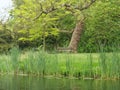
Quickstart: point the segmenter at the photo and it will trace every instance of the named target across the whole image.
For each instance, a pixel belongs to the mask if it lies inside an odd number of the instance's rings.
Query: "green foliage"
[[[4,53],[8,51],[12,46],[13,42],[13,38],[11,34],[11,31],[7,29],[6,24],[0,23],[0,53]]]
[[[120,8],[118,4],[116,3],[120,1],[109,2],[107,1],[101,2],[103,1],[98,1],[97,3],[84,13],[89,13],[86,15],[88,15],[86,20],[85,23],[84,34],[82,36],[79,49],[80,52],[90,52],[90,51],[94,52],[98,51],[98,50],[100,46],[104,46],[104,50],[107,51],[112,51],[112,50],[111,46],[116,45],[117,48],[117,45],[119,49],[120,39],[120,17],[119,19],[120,13]]]
[[[27,0],[23,0],[24,4],[22,4],[18,7],[20,8],[16,8],[12,11],[11,12],[12,17],[13,15],[13,19],[14,20],[10,21],[14,23],[11,25],[14,25],[13,28],[16,27],[18,28],[15,28],[15,32],[16,30],[19,36],[17,39],[18,39],[18,43],[21,42],[27,43],[28,42],[36,42],[39,38],[41,42],[45,36],[45,38],[49,35],[54,35],[54,36],[58,35],[58,33],[59,29],[56,27],[56,23],[59,18],[56,16],[52,14],[50,14],[44,15],[46,14],[41,15],[41,18],[40,18],[35,21],[33,20],[39,13],[37,12],[40,12],[40,6],[38,2],[34,0],[29,1]],[[48,7],[44,7],[42,8],[46,8]],[[43,2],[42,4],[44,4]]]
[[[14,42],[20,46],[21,48],[28,47],[36,47],[41,46],[46,48],[50,50],[58,46],[62,46],[64,47],[68,46],[69,42],[71,38],[71,34],[65,33],[61,33],[62,30],[70,31],[74,29],[77,22],[79,20],[83,17],[85,17],[84,30],[83,34],[82,34],[78,50],[80,52],[96,52],[98,51],[100,46],[104,46],[104,50],[108,51],[112,51],[111,46],[111,44],[115,44],[115,45],[119,46],[120,38],[120,29],[119,31],[120,25],[120,14],[119,0],[97,0],[90,8],[83,11],[78,11],[80,10],[75,9],[75,7],[79,7],[80,8],[87,4],[91,0],[40,0],[13,0],[15,6],[13,10],[11,10],[11,18],[9,22],[9,27],[13,32]],[[65,4],[69,5],[67,6],[69,7],[64,7]],[[49,10],[54,9],[56,10],[51,11]],[[68,6],[71,5],[71,7]]]

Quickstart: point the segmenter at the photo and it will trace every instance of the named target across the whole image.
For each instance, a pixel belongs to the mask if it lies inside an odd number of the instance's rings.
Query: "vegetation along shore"
[[[23,75],[27,75],[44,76],[48,76],[61,77],[65,77],[83,79],[120,79],[120,68],[119,70],[120,64],[120,53],[116,52],[119,50],[115,49],[115,50],[117,50],[110,53],[107,53],[101,50],[101,52],[99,53],[81,53],[77,54],[67,53],[60,53],[50,54],[41,50],[40,51],[36,51],[32,50],[28,52],[22,53],[19,49],[15,48],[13,48],[10,52],[9,54],[5,55],[6,54],[1,54],[0,57],[0,73],[2,74],[6,74]]]

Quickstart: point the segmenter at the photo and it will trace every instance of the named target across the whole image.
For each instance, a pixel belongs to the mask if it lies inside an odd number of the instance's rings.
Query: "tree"
[[[71,51],[72,52],[77,52],[77,49],[81,34],[83,29],[84,21],[84,15],[81,20],[78,20],[78,21],[73,32],[70,43],[68,47]],[[79,13],[80,12],[84,10],[89,8],[96,0],[91,0],[87,2],[86,0],[85,0],[84,4],[82,3],[83,4],[82,6],[80,1],[80,3],[77,1],[73,1],[69,2],[66,0],[64,3],[62,0],[61,3],[63,2],[63,4],[61,6],[65,7],[65,10],[67,10],[73,13],[77,13],[76,12],[77,9]],[[41,7],[42,11],[35,19],[40,17],[43,13],[47,14],[59,8],[54,8],[56,7],[52,4],[51,3],[51,8],[48,10],[44,11],[41,4]]]
[[[56,34],[59,30],[60,31],[56,24],[56,23],[60,17],[64,14],[70,14],[76,17],[76,25],[74,29],[73,28],[73,32],[70,43],[68,47],[71,51],[72,52],[77,52],[78,43],[80,39],[81,34],[83,29],[84,23],[84,18],[85,18],[82,12],[90,7],[96,0],[82,0],[84,1],[78,0],[71,1],[69,0],[28,0],[23,0],[23,4],[16,8],[13,13],[14,20],[17,19],[17,27],[18,27],[24,32],[31,33],[32,31],[32,36],[30,33],[27,38],[27,40],[29,36],[31,39],[38,38],[40,36],[44,37],[50,33],[52,34]],[[20,25],[19,23],[24,23],[24,25]],[[20,40],[22,39],[26,39],[24,38],[20,38]],[[35,30],[36,29],[32,29],[36,27],[37,29]],[[25,28],[24,29],[24,30],[21,29]],[[39,28],[38,26],[39,24]],[[27,36],[26,34],[25,36]],[[37,27],[36,26],[37,24]]]
[[[120,1],[116,0],[100,0],[98,1],[87,10],[83,13],[86,13],[87,17],[85,20],[85,28],[84,26],[85,31],[83,33],[81,38],[81,42],[79,44],[79,52],[96,52],[100,51],[98,49],[102,46],[104,50],[104,51],[109,52],[111,52],[113,50],[113,46],[117,48],[119,45],[120,47],[120,9],[119,5]]]
[[[11,11],[11,15],[12,19],[11,19],[10,23],[12,23],[12,29],[13,29],[12,31],[16,32],[18,41],[19,44],[19,42],[21,43],[32,42],[38,39],[43,40],[43,44],[44,44],[43,46],[45,47],[45,39],[49,34],[56,35],[57,35],[58,30],[59,29],[55,28],[55,23],[58,18],[56,17],[52,17],[52,14],[46,15],[45,14],[40,17],[42,18],[40,18],[35,21],[33,19],[36,15],[40,9],[39,9],[40,7],[36,0],[23,0],[21,1],[25,4],[17,5],[15,9]]]

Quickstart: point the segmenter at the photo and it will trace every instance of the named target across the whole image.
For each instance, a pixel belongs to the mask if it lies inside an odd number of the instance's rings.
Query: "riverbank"
[[[49,54],[45,52],[41,51],[36,52],[34,51],[30,51],[25,53],[21,53],[18,49],[13,49],[11,52],[11,54],[5,55],[6,54],[0,55],[0,73],[12,74],[17,75],[25,75],[42,76],[42,77],[47,76],[57,77],[64,78],[62,77],[69,78],[88,79],[120,79],[120,68],[119,70],[120,64],[120,53],[116,52],[107,53],[103,52],[99,53],[89,53],[73,54],[69,54],[65,53],[61,54]]]

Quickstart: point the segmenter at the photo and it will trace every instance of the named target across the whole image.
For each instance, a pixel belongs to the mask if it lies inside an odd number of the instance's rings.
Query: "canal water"
[[[33,77],[23,76],[0,76],[0,90],[120,90],[120,81],[118,80],[86,80],[70,79],[64,79],[66,78],[62,79],[48,78]]]

